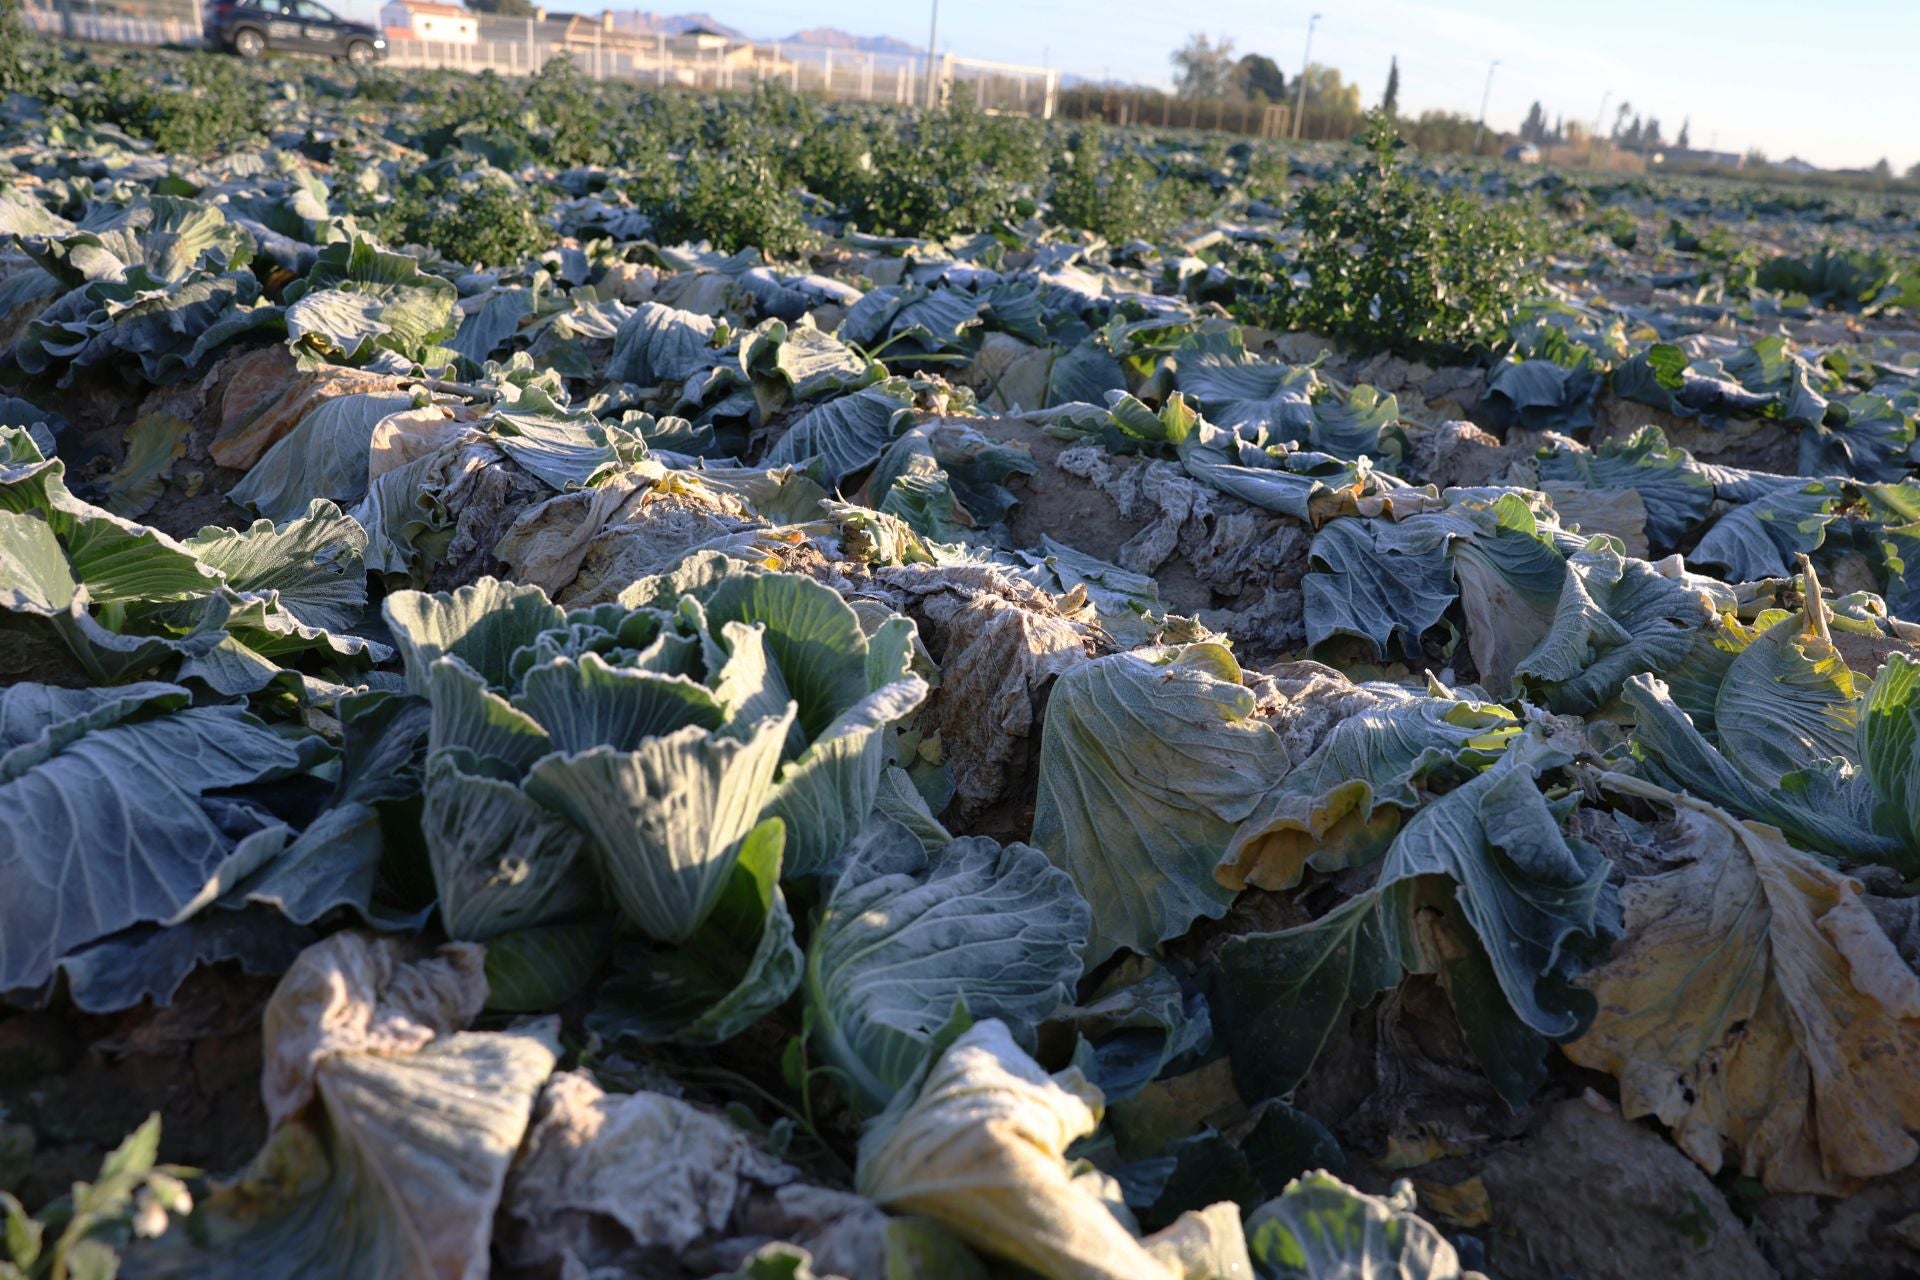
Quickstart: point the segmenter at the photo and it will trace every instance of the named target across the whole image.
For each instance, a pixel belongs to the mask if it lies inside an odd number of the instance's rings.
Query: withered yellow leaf
[[[1685,831],[1686,863],[1676,870],[1630,883],[1621,894],[1628,930],[1609,963],[1585,978],[1601,1005],[1588,1034],[1564,1047],[1574,1062],[1611,1072],[1620,1080],[1622,1108],[1631,1119],[1652,1114],[1671,1128],[1677,1144],[1710,1173],[1718,1172],[1730,1147],[1744,1172],[1775,1192],[1844,1194],[1861,1179],[1901,1169],[1920,1155],[1911,1129],[1920,1128],[1920,983],[1863,904],[1860,885],[1789,845],[1778,831],[1640,781],[1609,776],[1607,784],[1673,805]]]

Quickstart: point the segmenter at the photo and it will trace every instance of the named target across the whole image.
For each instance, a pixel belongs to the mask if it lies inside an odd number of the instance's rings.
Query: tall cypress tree
[[[1385,114],[1391,117],[1397,115],[1397,109],[1399,90],[1399,78],[1396,54],[1390,64],[1390,70],[1381,104],[1381,108]]]

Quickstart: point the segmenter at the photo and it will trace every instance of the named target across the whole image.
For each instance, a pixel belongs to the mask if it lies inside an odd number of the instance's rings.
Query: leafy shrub
[[[402,183],[386,203],[360,206],[354,210],[363,224],[391,245],[426,245],[453,263],[498,267],[516,264],[550,246],[556,237],[540,222],[537,196],[513,183],[504,175],[484,170],[462,176],[450,162],[437,162]]]
[[[593,91],[593,83],[585,78],[568,57],[554,56],[527,84],[526,104],[545,127],[542,150],[549,161],[563,167],[613,163],[617,152],[603,105]]]
[[[887,234],[939,238],[982,229],[1007,216],[1022,186],[1039,182],[1044,175],[1041,140],[1031,122],[1009,117],[990,117],[978,113],[962,94],[949,109],[922,114],[909,126],[874,135],[869,169],[841,209],[860,228]]]
[[[668,243],[706,239],[725,253],[752,246],[773,257],[792,257],[803,251],[814,239],[803,218],[801,205],[779,165],[760,146],[748,144],[726,150],[702,149],[687,157],[678,182],[665,191],[635,190],[636,201],[655,217],[657,237]]]
[[[798,137],[787,160],[789,169],[800,184],[838,209],[847,207],[857,200],[868,183],[873,164],[873,144],[868,129],[860,122],[848,119],[836,119],[822,123]]]
[[[1397,168],[1395,152],[1402,144],[1386,116],[1373,114],[1365,139],[1371,157],[1347,172],[1301,191],[1289,209],[1287,222],[1301,237],[1295,260],[1275,262],[1269,286],[1235,302],[1243,317],[1268,326],[1277,323],[1322,333],[1362,351],[1392,350],[1406,354],[1454,351],[1492,342],[1537,279],[1534,229],[1518,213],[1489,207],[1464,194],[1434,190]],[[1295,273],[1305,273],[1305,284],[1294,283]]]
[[[535,116],[526,109],[526,92],[520,85],[509,83],[489,70],[476,76],[462,77],[446,86],[445,95],[435,95],[421,115],[421,128],[416,144],[430,156],[440,157],[467,138],[484,139],[492,153],[517,150],[533,153]]]
[[[1084,229],[1115,243],[1150,236],[1166,227],[1179,210],[1174,183],[1163,181],[1140,157],[1111,155],[1103,145],[1097,124],[1088,124],[1073,135],[1071,161],[1054,183],[1049,200],[1052,216],[1064,225]]]
[[[201,156],[224,150],[258,135],[266,103],[257,85],[242,76],[231,59],[195,53],[173,64],[184,85],[161,83],[149,69],[116,64],[101,68],[98,74],[85,81],[70,105],[82,119],[105,121],[152,141],[161,152]]]
[[[30,35],[19,13],[17,0],[0,0],[0,92],[33,92],[38,78],[29,55]]]

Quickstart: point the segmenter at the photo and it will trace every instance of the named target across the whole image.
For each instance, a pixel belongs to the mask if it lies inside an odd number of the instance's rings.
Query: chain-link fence
[[[590,78],[709,90],[742,89],[766,80],[784,84],[795,91],[838,99],[908,104],[942,101],[963,84],[979,109],[1051,117],[1058,107],[1059,73],[1051,69],[943,55],[930,68],[936,79],[929,95],[927,58],[922,54],[735,40],[706,33],[676,35],[627,31],[590,18],[568,15],[523,21],[477,16],[475,38],[455,41],[417,38],[406,28],[387,28],[387,64],[400,68],[442,68],[513,75],[531,74],[556,57],[568,58]],[[60,4],[30,3],[23,9],[29,26],[48,35],[135,45],[192,44],[202,40],[201,19],[191,0],[160,0],[153,6],[130,0],[64,0]]]
[[[203,40],[202,21],[198,5],[189,0],[158,0],[154,3],[100,3],[96,0],[76,0],[58,5],[29,2],[22,6],[22,17],[29,28],[43,34],[81,40],[144,46],[198,44]]]

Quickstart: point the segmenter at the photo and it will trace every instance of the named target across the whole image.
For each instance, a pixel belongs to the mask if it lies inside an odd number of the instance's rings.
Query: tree
[[[1232,55],[1234,40],[1228,36],[1212,41],[1205,33],[1194,33],[1185,46],[1170,56],[1176,70],[1175,80],[1177,92],[1183,97],[1193,99],[1219,99],[1232,96],[1235,65]]]
[[[1905,177],[1908,182],[1920,182],[1920,162],[1916,162],[1906,170]]]
[[[1256,53],[1249,53],[1241,58],[1235,68],[1234,81],[1241,94],[1251,101],[1282,102],[1286,91],[1286,83],[1282,71],[1272,58]]]
[[[530,0],[467,0],[466,6],[470,11],[506,17],[529,17],[533,15],[534,8]]]
[[[1678,149],[1685,150],[1690,149],[1690,117],[1683,118],[1683,123],[1677,136],[1675,145]]]
[[[1362,111],[1359,86],[1345,82],[1337,69],[1318,63],[1311,63],[1304,70],[1306,109],[1359,117]]]
[[[1873,166],[1870,172],[1873,176],[1883,179],[1891,179],[1893,173],[1891,165],[1888,159],[1883,157]]]
[[[1548,139],[1548,129],[1542,105],[1537,99],[1532,105],[1520,128],[1520,136],[1523,141],[1536,144],[1545,143]]]
[[[1649,116],[1640,135],[1640,145],[1646,149],[1654,149],[1664,146],[1664,141],[1660,124],[1657,117]]]
[[[1388,117],[1397,116],[1400,82],[1396,55],[1391,60],[1389,73],[1380,108]]]
[[[1619,106],[1611,133],[1611,137],[1616,141],[1622,140],[1625,135],[1629,117],[1631,113],[1631,103],[1623,101]]]

